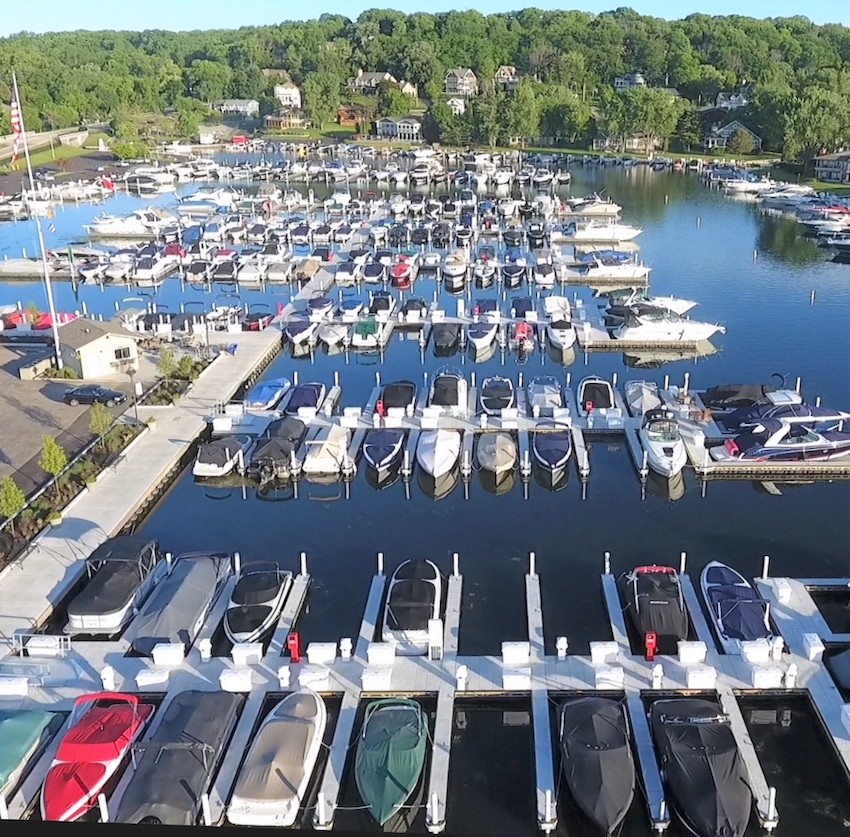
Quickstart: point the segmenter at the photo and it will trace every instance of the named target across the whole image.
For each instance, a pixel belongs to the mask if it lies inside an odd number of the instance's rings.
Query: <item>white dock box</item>
[[[152,650],[152,657],[154,666],[160,667],[179,666],[184,662],[185,654],[185,648],[183,643],[157,643]]]
[[[779,578],[774,579],[774,584],[777,598],[780,603],[786,604],[791,601],[792,591],[790,584],[786,578],[779,577]]]
[[[313,642],[308,644],[306,651],[306,655],[309,663],[319,665],[328,665],[334,662],[336,658],[336,643],[318,642]]]
[[[308,663],[303,665],[299,673],[298,680],[300,686],[308,687],[314,690],[319,691],[327,689],[329,685],[329,680],[330,670],[327,666],[311,664]]]
[[[392,666],[395,661],[395,644],[387,642],[371,642],[367,648],[367,662],[370,667],[375,666]]]
[[[231,431],[233,426],[233,419],[229,416],[224,415],[220,416],[215,416],[212,421],[212,430],[214,434],[225,434]]]
[[[701,665],[698,665],[687,668],[686,688],[690,689],[713,690],[716,685],[716,679],[717,673],[715,668],[711,666]]]
[[[502,688],[506,691],[527,691],[531,689],[531,671],[530,667],[511,667],[503,669],[502,678]]]
[[[599,665],[604,665],[617,659],[619,648],[616,642],[610,641],[590,641],[590,647],[591,661],[594,666]]]
[[[250,669],[240,669],[238,670],[226,670],[221,672],[219,679],[220,686],[223,691],[238,693],[249,693],[252,689],[252,673]]]
[[[369,667],[363,670],[361,677],[361,689],[364,691],[385,691],[391,689],[392,683],[392,665],[378,665],[373,667]]]
[[[233,644],[231,654],[234,665],[242,667],[249,665],[252,662],[260,663],[263,655],[263,646],[261,642],[247,642]]]
[[[29,690],[28,678],[25,676],[4,676],[0,678],[0,696],[17,697],[23,697],[27,695]]]
[[[504,667],[520,667],[530,665],[530,642],[503,642],[501,646],[502,662]]]
[[[707,653],[707,648],[705,643],[701,641],[678,641],[678,660],[683,665],[692,665],[704,663]]]
[[[142,689],[153,686],[167,684],[170,672],[166,669],[157,670],[155,669],[143,669],[135,676],[135,681],[137,688]]]
[[[764,689],[775,689],[783,687],[783,670],[776,666],[755,664],[751,666],[751,681],[753,688]]]
[[[624,670],[622,666],[613,666],[603,665],[595,667],[594,672],[594,685],[596,689],[622,689],[624,686]]]
[[[751,664],[766,664],[771,660],[772,643],[765,638],[761,638],[754,640],[740,642],[741,654],[744,660]]]
[[[817,634],[813,633],[803,633],[803,645],[807,658],[812,661],[817,661],[821,660],[825,649],[823,642]]]

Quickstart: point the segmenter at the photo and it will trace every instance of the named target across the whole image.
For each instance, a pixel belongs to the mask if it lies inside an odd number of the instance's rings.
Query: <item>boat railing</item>
[[[719,713],[711,716],[682,716],[678,717],[661,714],[660,719],[665,725],[704,725],[721,723],[726,724],[731,723],[727,714]]]

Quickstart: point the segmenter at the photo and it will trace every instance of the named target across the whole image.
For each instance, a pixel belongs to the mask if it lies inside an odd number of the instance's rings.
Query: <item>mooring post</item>
[[[768,555],[763,556],[762,578],[765,579],[769,578],[769,574],[770,556]]]
[[[105,823],[109,822],[109,818],[107,802],[105,795],[106,794],[100,793],[97,798],[99,807],[101,822]]]
[[[377,573],[380,577],[384,575],[384,556],[383,552],[377,552]]]
[[[606,551],[604,554],[604,575],[610,575],[611,571],[610,558],[610,552]]]
[[[529,575],[535,578],[537,574],[536,569],[536,557],[535,552],[531,551],[529,554]]]
[[[456,551],[452,556],[453,564],[453,577],[458,579],[460,575],[459,572],[459,555]]]
[[[300,572],[302,576],[307,576],[307,556],[306,552],[300,552]]]
[[[686,552],[680,552],[680,575],[684,575],[686,566]]]

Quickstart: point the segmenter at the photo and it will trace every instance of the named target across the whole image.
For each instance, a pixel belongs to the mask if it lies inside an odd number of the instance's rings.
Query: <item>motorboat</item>
[[[321,324],[316,331],[317,339],[330,348],[337,346],[341,343],[345,343],[349,339],[350,328],[347,324],[329,322]]]
[[[560,710],[559,734],[561,758],[561,772],[575,802],[586,818],[604,835],[612,835],[617,833],[633,801],[636,781],[636,771],[631,747],[629,722],[621,702],[608,698],[588,696],[565,701]]]
[[[637,261],[635,254],[619,250],[599,251],[594,251],[577,256],[577,266],[565,269],[566,277],[581,278],[588,281],[621,279],[627,281],[645,281],[651,272],[651,268]]]
[[[322,321],[327,317],[331,315],[335,306],[333,299],[325,295],[319,295],[308,300],[306,309],[308,317],[311,321]]]
[[[138,535],[123,535],[108,539],[97,547],[86,560],[87,583],[67,607],[67,624],[64,632],[72,634],[113,635],[121,631],[136,613],[141,603],[161,577],[165,562],[160,560],[161,556],[157,540]]]
[[[546,333],[550,344],[556,348],[563,350],[571,348],[575,344],[577,337],[576,330],[572,320],[569,302],[565,297],[550,296],[544,299],[544,307],[549,320],[546,326]]]
[[[663,407],[663,402],[660,395],[658,385],[653,382],[641,380],[627,381],[624,387],[624,391],[627,408],[633,417],[640,417],[649,412]]]
[[[390,268],[390,279],[394,287],[401,289],[406,289],[410,288],[414,266],[414,262],[411,256],[401,254]]]
[[[516,407],[516,392],[512,380],[504,376],[489,376],[482,381],[479,397],[479,407],[487,415],[496,416],[500,415],[502,410]]]
[[[363,281],[367,283],[383,283],[387,278],[387,267],[379,262],[373,261],[363,265],[361,273]]]
[[[605,411],[616,408],[617,403],[613,386],[611,382],[598,376],[587,376],[580,381],[577,390],[577,402],[579,414],[585,418],[594,411]]]
[[[501,314],[497,299],[482,299],[477,300],[472,310],[473,322],[467,326],[467,338],[470,346],[475,350],[480,352],[490,346],[497,337]]]
[[[518,458],[517,445],[511,433],[501,431],[495,432],[485,432],[478,435],[476,447],[476,461],[481,468],[494,474],[500,476],[514,469]]]
[[[850,419],[850,412],[823,405],[807,404],[799,393],[787,390],[778,390],[767,394],[763,400],[751,406],[738,408],[725,415],[718,417],[717,421],[726,431],[735,432],[769,419],[777,419],[795,423],[824,425],[829,422],[839,422]]]
[[[441,273],[444,278],[448,278],[465,277],[469,266],[465,251],[456,251],[453,253],[447,254],[443,260],[440,267]]]
[[[781,383],[777,386],[769,383],[763,384],[743,383],[717,384],[699,393],[700,399],[704,407],[711,410],[713,414],[724,416],[738,409],[752,407],[769,400],[768,396],[783,389],[784,377],[778,373],[774,373],[771,378],[777,377]]]
[[[536,344],[536,333],[534,325],[526,320],[522,320],[513,324],[510,330],[510,336],[509,340],[512,347],[522,354],[529,354],[534,351]]]
[[[284,408],[285,416],[297,416],[303,411],[307,413],[314,413],[323,405],[327,392],[326,385],[315,381],[296,385],[292,390]]]
[[[208,791],[238,719],[244,696],[228,691],[187,690],[172,695],[157,713],[158,721],[153,723],[138,745],[133,747],[135,768],[123,790],[120,785],[112,801],[114,809],[109,816],[110,822],[150,825],[194,825],[202,809],[202,797]]]
[[[442,577],[436,565],[428,559],[409,559],[402,562],[394,571],[389,582],[383,616],[382,641],[394,645],[396,654],[404,657],[427,654],[429,643],[429,621],[440,619],[442,603]]]
[[[564,400],[562,388],[559,382],[555,377],[546,375],[532,377],[526,387],[526,395],[527,413],[536,416],[551,417],[554,412],[564,408]]]
[[[533,265],[531,269],[531,281],[540,288],[550,288],[554,287],[556,276],[556,269],[554,265],[551,261],[544,261],[538,260]]]
[[[400,464],[407,435],[406,430],[395,428],[374,428],[367,431],[364,437],[362,447],[362,454],[365,461],[372,467],[379,477],[385,476]]]
[[[491,286],[496,276],[496,268],[491,260],[477,260],[473,265],[472,270],[473,277],[477,285],[482,288]]]
[[[428,406],[440,408],[441,413],[460,416],[466,415],[468,408],[468,384],[462,372],[452,367],[442,367],[435,372],[431,385],[428,400]]]
[[[270,423],[263,434],[257,441],[247,464],[246,473],[249,478],[264,483],[274,479],[287,479],[291,474],[293,457],[299,449],[307,433],[307,425],[295,416],[285,416]]]
[[[10,799],[21,781],[50,739],[55,729],[57,718],[62,718],[53,712],[31,709],[0,709],[0,793],[4,799]]]
[[[428,743],[428,724],[420,703],[408,698],[388,698],[371,702],[366,706],[363,724],[357,740],[354,771],[357,790],[371,815],[384,830],[403,831],[418,813],[418,804],[410,804],[412,797],[422,796],[421,788]]]
[[[571,243],[580,242],[617,243],[631,241],[642,233],[642,229],[611,220],[607,221],[600,221],[593,218],[586,221],[571,221],[565,227],[563,233],[563,240]]]
[[[122,217],[106,214],[102,214],[95,218],[91,224],[83,226],[91,237],[110,239],[127,238],[132,239],[155,238],[167,227],[171,226],[177,221],[173,215],[167,215],[152,209],[142,209],[133,212],[126,216]]]
[[[381,291],[371,294],[369,303],[365,312],[381,321],[386,321],[394,312],[397,304],[395,296],[388,292]]]
[[[748,427],[741,433],[725,441],[723,445],[711,447],[709,451],[711,458],[718,462],[742,462],[751,461],[784,463],[827,462],[850,457],[850,432],[840,429],[844,422],[802,423],[784,419],[765,419]]]
[[[137,695],[110,692],[81,695],[76,699],[66,731],[62,737],[41,787],[40,804],[42,821],[63,822],[76,821],[98,805],[98,796],[127,763],[131,747],[143,733],[154,712],[154,704],[141,702]]]
[[[658,653],[669,653],[669,648],[678,642],[687,639],[689,630],[689,619],[678,573],[674,568],[652,564],[640,566],[619,576],[618,583],[626,611],[640,639],[646,646],[649,654],[649,641],[653,635],[657,644]]]
[[[672,342],[698,342],[708,340],[717,334],[725,334],[725,327],[718,324],[691,320],[661,309],[642,310],[632,307],[625,316],[623,322],[614,328],[612,333],[615,338],[622,340]]]
[[[416,459],[422,469],[430,476],[437,479],[451,472],[458,461],[460,454],[462,437],[459,430],[441,429],[422,431],[416,448]]]
[[[417,387],[412,381],[400,380],[384,385],[381,390],[380,396],[376,404],[376,410],[382,417],[395,414],[404,414],[412,411],[415,406],[417,391]]]
[[[303,317],[288,320],[284,328],[284,332],[288,340],[295,346],[303,345],[313,339],[317,332],[320,322]]]
[[[351,430],[338,424],[332,424],[325,429],[320,431],[316,438],[307,442],[308,448],[302,467],[302,471],[305,476],[315,476],[322,477],[338,475],[342,469],[348,455],[348,449],[351,439]]]
[[[244,469],[244,463],[254,440],[249,434],[237,434],[216,439],[200,445],[198,449],[192,471],[193,475],[198,478],[214,478],[226,476],[236,468]]]
[[[460,323],[454,322],[433,322],[431,329],[431,339],[434,349],[435,355],[440,356],[448,356],[454,353],[458,349],[461,337],[462,327]]]
[[[288,827],[294,825],[305,798],[320,753],[327,722],[327,708],[322,697],[308,687],[301,687],[278,701],[262,721],[240,767],[227,811],[227,821],[236,826],[267,826]]]
[[[536,317],[536,313],[534,301],[531,297],[524,296],[520,297],[512,297],[510,312],[512,318],[519,320],[528,320]]]
[[[277,563],[268,561],[253,561],[241,565],[223,617],[224,634],[231,643],[255,642],[276,625],[282,611],[293,582],[292,573],[281,568]]]
[[[350,286],[356,284],[361,277],[362,273],[362,265],[352,261],[340,262],[335,273],[335,281],[338,286]]]
[[[292,386],[291,380],[285,378],[277,378],[258,382],[244,396],[243,403],[244,409],[265,410],[273,410]]]
[[[742,654],[742,643],[763,640],[772,644],[775,636],[770,624],[768,603],[754,586],[735,569],[718,561],[712,561],[704,567],[700,577],[700,586],[719,641],[726,654]]]
[[[402,322],[409,323],[414,323],[421,322],[426,316],[428,312],[428,305],[426,301],[420,297],[408,297],[402,304],[399,310],[399,318]]]
[[[652,308],[665,310],[675,315],[684,317],[698,305],[697,301],[666,295],[649,295],[645,290],[632,288],[624,293],[614,291],[606,294],[607,300],[606,307],[609,311],[616,306],[626,307],[644,305]]]
[[[555,478],[559,477],[563,472],[572,453],[572,436],[570,426],[552,421],[544,421],[537,424],[532,439],[532,452],[535,461],[541,470]]]
[[[523,280],[527,274],[528,268],[523,259],[519,261],[504,262],[501,268],[501,273],[507,287],[512,288],[516,288],[521,286]]]
[[[356,322],[364,312],[366,308],[366,304],[361,299],[355,298],[349,298],[341,301],[338,307],[338,314],[344,323],[349,323]]]
[[[646,463],[649,468],[664,477],[671,478],[681,472],[688,460],[686,447],[674,412],[664,406],[647,411],[643,415],[643,421],[637,432],[640,443],[646,455]]]
[[[650,708],[650,723],[666,785],[669,790],[673,808],[688,830],[698,837],[743,837],[749,824],[753,801],[748,775],[742,759],[728,718],[714,702],[692,698],[676,698],[655,701]]]
[[[181,554],[166,563],[167,575],[159,581],[141,607],[125,634],[132,655],[152,657],[154,649],[159,643],[182,645],[186,654],[197,637],[231,570],[231,556],[225,553],[192,552]]]
[[[354,326],[351,343],[355,349],[374,349],[383,347],[387,341],[389,333],[389,327],[386,320],[381,320],[375,315],[369,315]]]

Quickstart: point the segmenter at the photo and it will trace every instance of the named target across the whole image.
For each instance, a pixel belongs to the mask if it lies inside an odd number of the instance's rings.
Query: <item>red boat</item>
[[[79,697],[75,702],[68,730],[63,737],[43,783],[41,793],[41,812],[43,821],[75,821],[97,805],[97,798],[110,778],[117,773],[134,742],[143,730],[154,710],[153,705],[140,703],[137,696],[129,694],[102,692]]]
[[[410,257],[404,255],[400,255],[397,261],[392,265],[390,270],[391,282],[394,287],[404,290],[410,288],[412,275],[412,269],[413,265]]]

